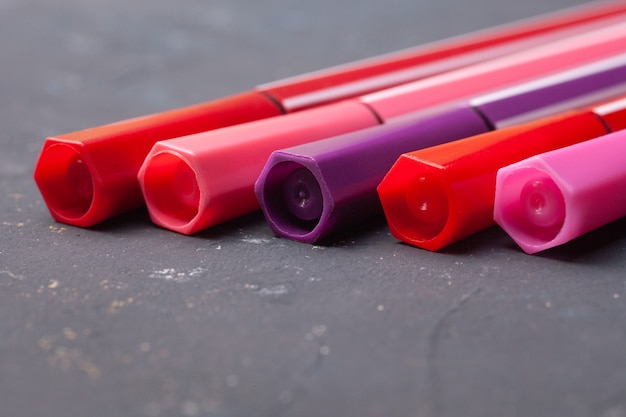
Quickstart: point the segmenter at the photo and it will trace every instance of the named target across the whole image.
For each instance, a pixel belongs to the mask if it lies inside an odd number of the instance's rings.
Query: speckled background
[[[183,416],[188,417],[509,416],[626,417],[626,222],[621,221],[538,256],[524,255],[501,230],[495,227],[434,254],[397,243],[382,222],[366,225],[321,247],[274,238],[259,212],[188,238],[154,227],[142,209],[88,230],[53,223],[30,177],[44,137],[219,97],[268,81],[456,35],[580,3],[566,0],[439,0],[435,1],[305,0],[124,1],[120,0],[0,0],[0,405],[0,417],[152,417]]]

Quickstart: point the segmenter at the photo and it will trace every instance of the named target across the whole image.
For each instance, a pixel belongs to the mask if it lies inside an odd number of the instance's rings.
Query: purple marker
[[[464,103],[443,109],[423,111],[371,128],[278,151],[272,153],[255,185],[256,196],[271,228],[276,235],[308,243],[316,242],[336,232],[356,225],[382,214],[382,209],[375,189],[398,157],[404,153],[479,134],[507,126],[558,113],[564,110],[591,105],[599,101],[616,97],[626,92],[626,53],[615,57],[481,96]]]
[[[494,219],[526,253],[532,254],[567,242],[581,235],[618,219],[626,215],[626,165],[623,158],[626,153],[626,131],[622,130],[602,137],[535,156],[500,169],[497,174],[494,210]]]

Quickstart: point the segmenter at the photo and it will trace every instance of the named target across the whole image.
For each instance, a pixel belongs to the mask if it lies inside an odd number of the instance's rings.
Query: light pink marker
[[[530,254],[563,244],[594,229],[626,216],[626,164],[623,159],[626,154],[626,129],[599,138],[534,156],[500,169],[497,174],[494,210],[494,219],[526,253]]]

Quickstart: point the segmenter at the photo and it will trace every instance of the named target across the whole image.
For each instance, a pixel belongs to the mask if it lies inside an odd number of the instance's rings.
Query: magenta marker
[[[296,240],[311,243],[382,214],[376,188],[398,157],[403,153],[486,132],[498,128],[558,113],[564,110],[594,104],[598,101],[615,97],[626,93],[626,54],[522,84],[479,97],[452,108],[417,113],[382,125],[343,135],[273,152],[255,185],[257,198],[271,228],[276,235]]]
[[[585,233],[616,220],[626,215],[626,165],[623,160],[626,153],[626,131],[622,130],[602,137],[538,155],[500,169],[497,174],[494,219],[526,253],[532,254],[567,242]]]

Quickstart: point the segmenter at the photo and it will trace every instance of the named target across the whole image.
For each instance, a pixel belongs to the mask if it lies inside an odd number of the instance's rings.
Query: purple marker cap
[[[567,242],[583,234],[626,215],[626,166],[622,157],[626,154],[626,131],[622,131],[535,156],[500,169],[497,174],[494,210],[494,219],[526,253],[532,254]]]
[[[386,124],[272,153],[255,185],[255,192],[270,226],[277,235],[309,243],[316,242],[341,229],[351,227],[383,213],[375,189],[399,155],[411,149],[435,145],[444,142],[484,132],[488,130],[482,118],[468,106],[462,106],[427,117],[409,118],[390,122]]]

